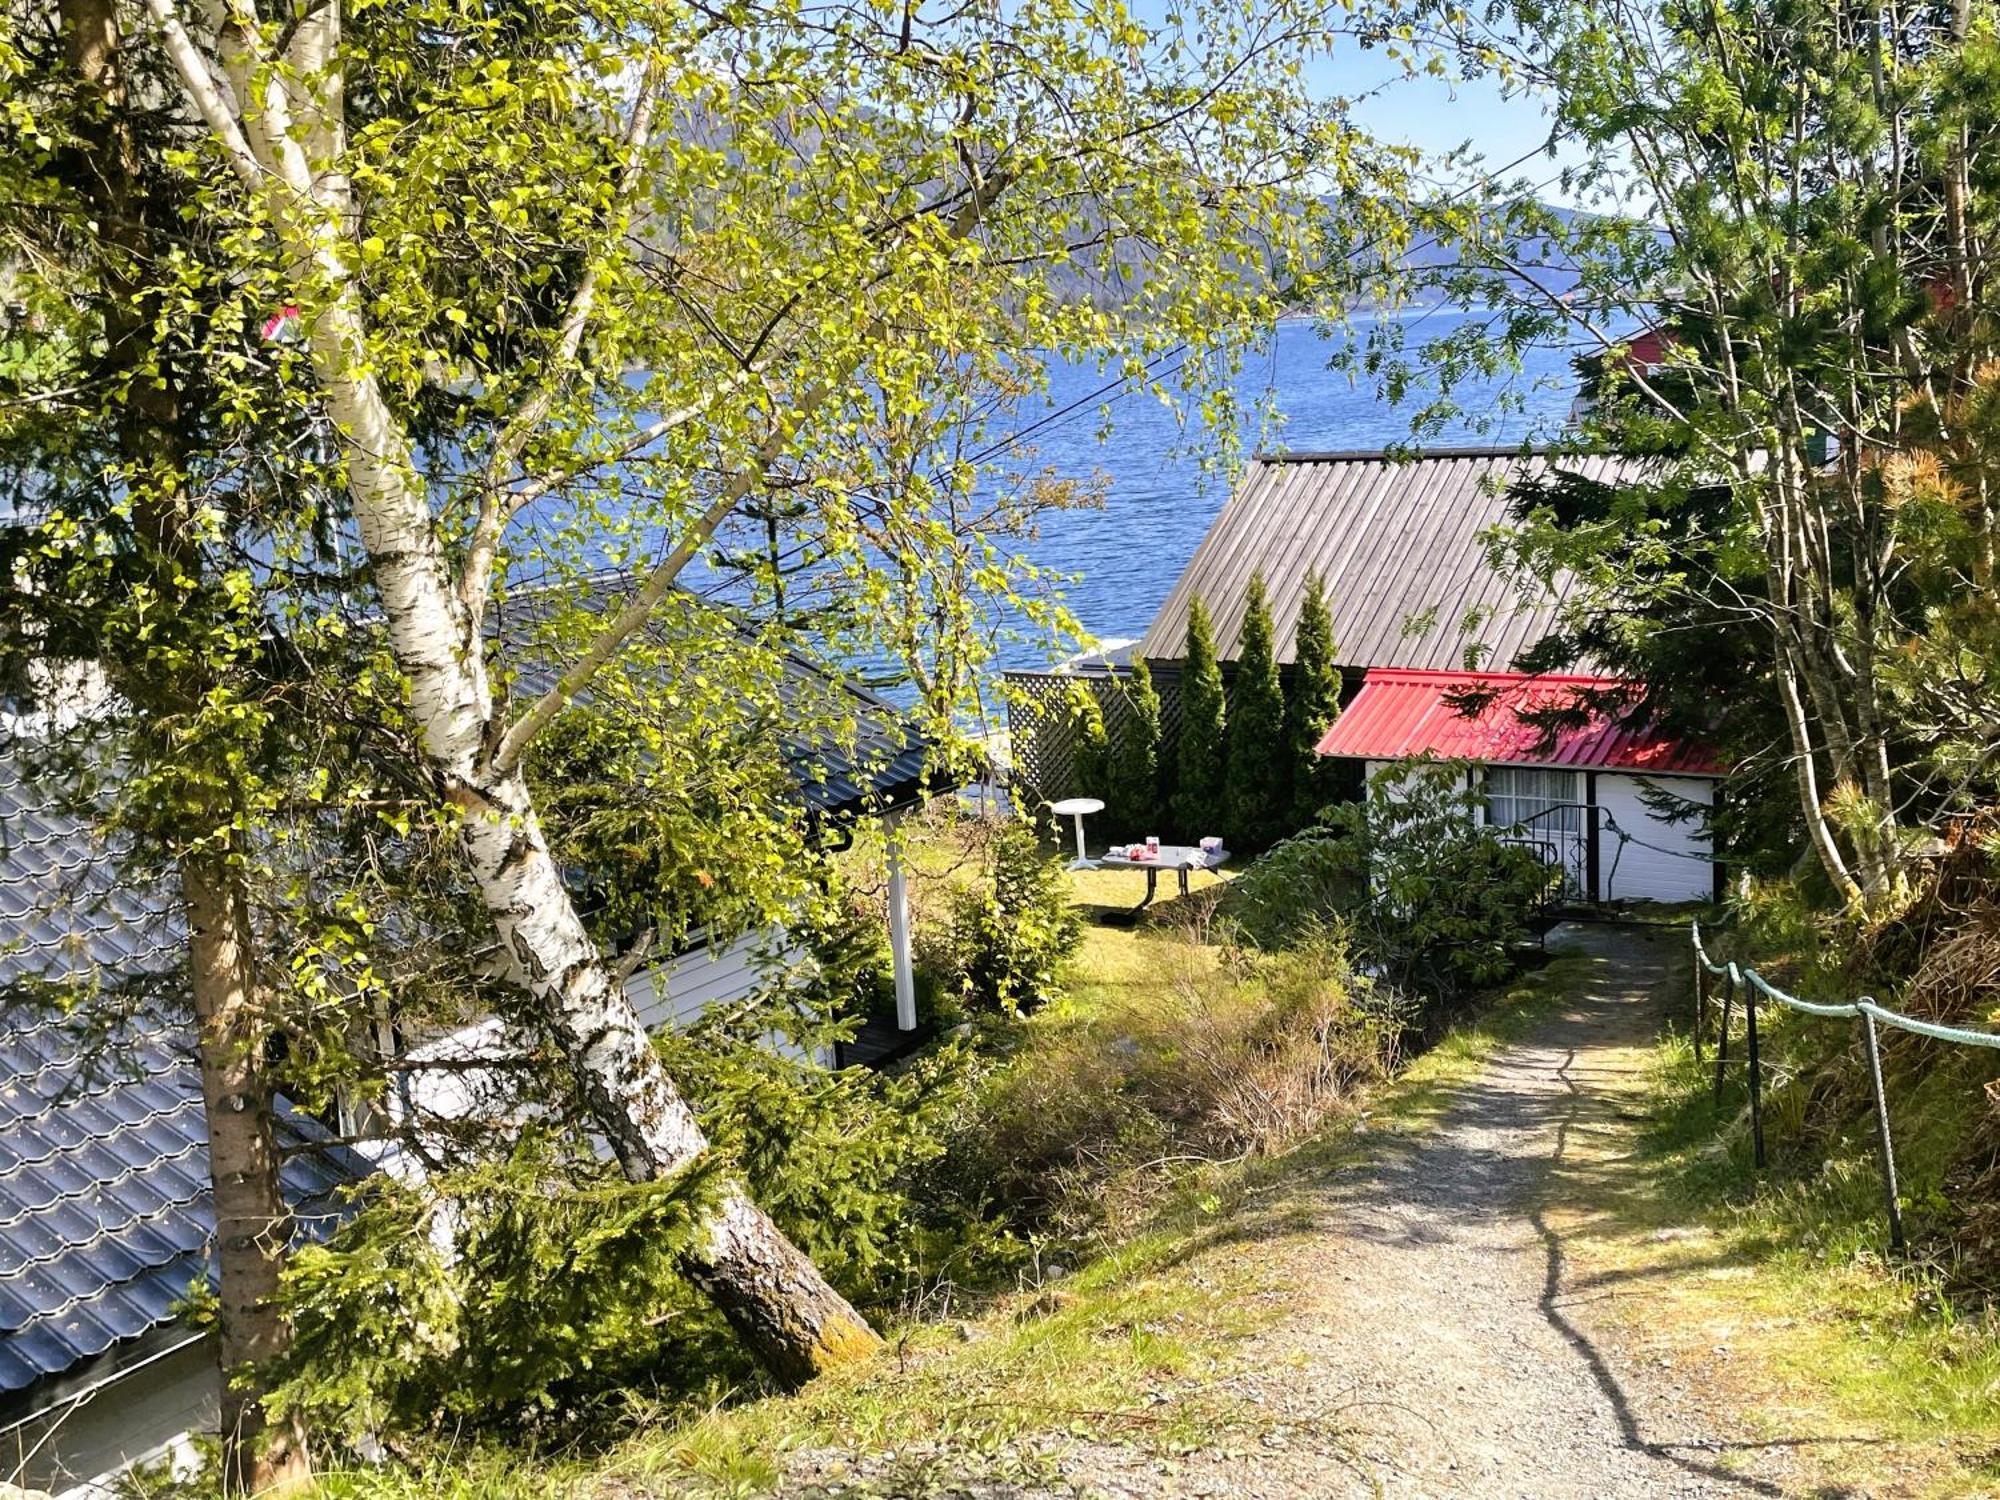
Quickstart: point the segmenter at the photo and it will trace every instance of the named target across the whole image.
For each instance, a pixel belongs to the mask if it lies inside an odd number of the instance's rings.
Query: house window
[[[1580,895],[1588,892],[1588,810],[1581,806],[1577,772],[1535,767],[1493,767],[1486,772],[1486,820],[1505,842],[1521,844],[1562,872],[1566,894]]]
[[[1493,767],[1488,770],[1486,780],[1487,822],[1498,830],[1525,826],[1527,831],[1579,832],[1582,828],[1578,772],[1532,767]]]

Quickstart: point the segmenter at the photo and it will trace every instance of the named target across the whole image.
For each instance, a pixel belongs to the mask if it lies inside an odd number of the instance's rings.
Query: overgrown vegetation
[[[1465,789],[1462,764],[1419,762],[1385,769],[1370,782],[1365,801],[1328,807],[1320,824],[1278,845],[1233,883],[1227,912],[1248,938],[1261,947],[1283,949],[1330,928],[1344,933],[1370,969],[1429,1010],[1455,1003],[1475,988],[1506,978],[1533,932],[1531,922],[1557,875],[1531,851],[1495,837],[1477,821],[1478,795]]]
[[[1114,1423],[1120,1438],[1166,1459],[1193,1446],[1256,1441],[1269,1419],[1212,1385],[1241,1343],[1286,1306],[1285,1284],[1252,1246],[1296,1231],[1300,1198],[1358,1149],[1340,1125],[1365,1100],[1374,1137],[1425,1128],[1500,1041],[1515,1034],[1558,993],[1562,961],[1524,980],[1390,1079],[1395,1029],[1336,946],[1263,957],[1219,946],[1198,909],[1190,920],[1090,929],[1064,998],[1021,1022],[996,1021],[999,1064],[965,1123],[1003,1122],[1046,1146],[1060,1144],[1033,1111],[1051,1106],[1109,1145],[1110,1156],[1051,1154],[1044,1190],[1023,1201],[1021,1223],[1036,1223],[994,1280],[940,1279],[909,1301],[894,1330],[899,1355],[790,1396],[735,1403],[643,1396],[634,1402],[630,1437],[602,1453],[556,1441],[542,1451],[463,1440],[441,1461],[331,1473],[323,1489],[341,1500],[546,1500],[602,1500],[628,1486],[741,1497],[785,1490],[820,1450],[883,1464],[876,1488],[915,1494],[966,1478],[1050,1482],[1024,1437]],[[1110,872],[1080,877],[1080,895],[1092,902],[1124,887]],[[1179,1076],[1187,1027],[1203,1065]],[[930,870],[954,869],[954,851],[927,849]],[[1284,1104],[1271,1110],[1244,1085],[1252,1078]],[[1129,1143],[1116,1133],[1136,1118],[1152,1121]]]

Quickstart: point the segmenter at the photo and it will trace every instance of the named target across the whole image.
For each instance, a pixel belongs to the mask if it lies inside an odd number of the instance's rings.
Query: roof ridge
[[[1303,463],[1374,462],[1408,466],[1434,460],[1561,457],[1588,458],[1631,458],[1645,456],[1600,448],[1581,449],[1556,443],[1535,444],[1451,445],[1432,447],[1391,447],[1372,449],[1292,450],[1262,451],[1252,455],[1251,462],[1270,464]]]
[[[1510,685],[1542,682],[1557,685],[1615,685],[1621,687],[1637,688],[1641,685],[1631,679],[1599,674],[1528,672],[1505,669],[1449,669],[1385,666],[1363,668],[1363,679],[1375,677],[1419,678],[1428,680],[1501,681]]]

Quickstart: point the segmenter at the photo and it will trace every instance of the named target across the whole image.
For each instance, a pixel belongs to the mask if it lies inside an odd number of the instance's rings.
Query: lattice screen
[[[1080,689],[1094,695],[1109,734],[1115,736],[1131,711],[1124,687],[1130,673],[1122,668],[1102,674],[1008,672],[1005,677],[1012,692],[1008,708],[1013,783],[1018,793],[1031,798],[1053,800],[1072,795],[1101,795],[1103,789],[1074,786],[1078,723],[1075,694]],[[1154,686],[1161,702],[1162,755],[1170,757],[1178,740],[1182,714],[1178,674],[1155,671]]]

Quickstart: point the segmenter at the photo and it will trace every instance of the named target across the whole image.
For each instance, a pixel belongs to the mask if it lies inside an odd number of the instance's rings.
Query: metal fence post
[[[1698,947],[1695,953],[1694,976],[1695,1000],[1695,1021],[1693,1033],[1693,1055],[1697,1066],[1702,1062],[1703,1042],[1707,1010],[1707,974],[1702,955]]]
[[[1761,1114],[1761,1069],[1757,1020],[1757,999],[1755,985],[1746,987],[1745,995],[1750,1116],[1753,1141],[1753,1164],[1760,1170],[1765,1166],[1765,1146]]]
[[[1719,1107],[1721,1103],[1724,1079],[1724,1072],[1728,1051],[1729,1024],[1738,981],[1733,965],[1728,974],[1724,1000],[1721,1012],[1717,1045],[1713,1096],[1715,1105]]]
[[[1881,1068],[1878,1033],[1873,1016],[1864,1010],[1862,1017],[1869,1075],[1874,1101],[1880,1162],[1891,1249],[1900,1252],[1906,1247],[1900,1211],[1895,1156]]]

